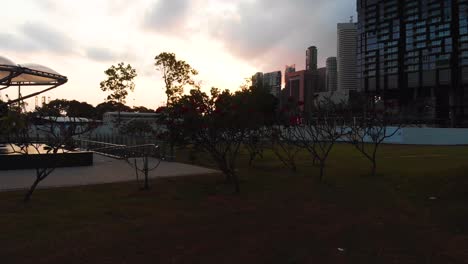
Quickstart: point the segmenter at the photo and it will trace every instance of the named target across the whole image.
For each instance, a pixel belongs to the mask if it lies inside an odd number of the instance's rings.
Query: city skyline
[[[53,98],[74,99],[91,103],[95,105],[103,101],[107,95],[99,90],[99,82],[105,79],[104,71],[112,65],[122,62],[129,63],[137,69],[136,90],[127,97],[127,104],[144,105],[154,109],[164,101],[163,83],[153,64],[155,56],[164,51],[173,52],[200,71],[199,80],[203,81],[203,88],[208,89],[212,86],[234,90],[240,86],[245,78],[258,71],[267,72],[280,70],[287,64],[296,64],[298,69],[305,68],[304,51],[306,47],[313,45],[319,49],[319,66],[324,66],[327,57],[336,56],[336,23],[348,20],[356,12],[355,1],[293,1],[286,5],[279,1],[214,1],[208,0],[186,1],[161,1],[139,0],[130,2],[124,1],[102,1],[98,3],[91,1],[25,1],[7,2],[3,6],[7,12],[0,37],[0,56],[4,56],[19,64],[32,62],[45,65],[68,77],[70,82],[47,95]]]

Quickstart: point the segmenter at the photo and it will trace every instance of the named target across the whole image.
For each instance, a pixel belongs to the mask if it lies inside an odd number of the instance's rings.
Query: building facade
[[[357,61],[357,28],[355,23],[338,23],[337,26],[337,82],[337,89],[344,92],[355,91],[357,90],[357,75],[356,71]]]
[[[359,89],[367,94],[395,105],[407,116],[428,119],[438,119],[442,122],[446,121],[445,125],[456,126],[466,124],[467,104],[465,93],[468,89],[468,0],[462,0],[452,1],[446,0],[357,0],[358,20],[358,67]]]
[[[281,71],[276,71],[274,72],[264,73],[263,76],[263,87],[264,87],[269,90],[271,94],[278,98],[280,97],[281,88],[282,82],[282,75]]]
[[[316,90],[313,92],[324,92],[327,90],[327,86],[326,75],[327,71],[326,67],[322,67],[322,68],[317,69],[317,85],[314,90]]]
[[[288,98],[292,98],[296,102],[302,102],[305,104],[301,108],[307,112],[311,111],[313,105],[313,101],[314,95],[318,92],[319,86],[318,88],[319,82],[318,71],[301,70],[301,71],[290,72],[285,74],[285,89],[284,89],[286,97],[285,100],[288,100]]]
[[[333,92],[337,90],[337,77],[338,79],[337,72],[337,58],[335,57],[328,57],[326,61],[326,91],[331,92]]]
[[[252,81],[252,85],[258,87],[262,87],[263,85],[263,73],[261,72],[257,72],[257,73],[253,75],[251,79]]]
[[[306,51],[306,70],[313,71],[317,70],[317,61],[318,51],[316,47],[314,46],[310,46]]]

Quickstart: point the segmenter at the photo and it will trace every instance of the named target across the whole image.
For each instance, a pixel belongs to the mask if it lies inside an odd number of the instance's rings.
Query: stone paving
[[[39,184],[38,188],[44,188],[88,185],[132,181],[136,180],[135,171],[127,162],[110,158],[94,154],[94,166],[84,167],[58,168]],[[171,177],[193,175],[217,173],[216,170],[185,164],[173,162],[166,162],[162,161],[158,168],[149,173],[149,178],[166,177]],[[11,170],[9,171],[0,171],[0,191],[3,191],[29,188],[35,178],[35,170]],[[157,159],[150,159],[149,164],[150,168],[157,164]],[[143,176],[140,172],[139,180],[143,180]],[[139,166],[141,168],[141,159]]]

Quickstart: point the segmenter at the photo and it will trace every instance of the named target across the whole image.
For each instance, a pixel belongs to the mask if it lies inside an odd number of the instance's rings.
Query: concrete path
[[[119,182],[133,181],[136,179],[135,175],[135,171],[129,164],[122,160],[117,160],[94,154],[94,165],[86,167],[58,168],[39,184],[39,188],[44,188],[59,187],[88,185]],[[193,175],[217,173],[216,170],[179,163],[162,161],[158,168],[149,173],[150,178],[163,177],[169,177]],[[0,191],[3,191],[29,188],[34,181],[35,177],[35,170],[13,170],[9,171],[0,171]],[[150,159],[149,164],[149,169],[158,163],[156,159]],[[140,172],[139,180],[144,179]],[[139,160],[139,167],[142,166],[141,160]]]

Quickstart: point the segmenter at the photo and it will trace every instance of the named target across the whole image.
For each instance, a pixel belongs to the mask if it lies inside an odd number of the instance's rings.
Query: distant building
[[[322,67],[322,68],[317,69],[317,85],[314,90],[316,92],[325,92],[327,88],[327,84],[326,77],[327,69],[326,67]]]
[[[135,121],[147,123],[156,131],[164,129],[163,125],[158,124],[158,119],[159,113],[148,113],[126,112],[106,112],[103,116],[102,123],[93,133],[101,135],[115,134],[119,134],[123,131],[120,130],[128,124]]]
[[[285,75],[289,73],[293,73],[296,72],[296,68],[295,64],[291,65],[286,65],[285,68]]]
[[[296,102],[302,102],[305,104],[302,108],[306,111],[310,111],[313,103],[313,97],[318,87],[318,76],[317,71],[311,71],[303,70],[285,74],[285,79],[286,85],[285,90],[287,98],[286,99],[292,98]]]
[[[337,26],[337,62],[338,84],[338,90],[345,91],[343,92],[356,91],[357,89],[357,28],[356,23],[338,23]]]
[[[278,98],[280,97],[281,88],[282,82],[282,75],[281,71],[274,71],[276,72],[272,72],[263,74],[263,87],[264,87],[269,90],[271,94]]]
[[[326,91],[333,92],[337,90],[337,80],[338,76],[337,71],[337,58],[335,57],[328,57],[326,61]]]
[[[102,121],[79,117],[53,116],[43,116],[45,117],[40,117],[34,120],[34,125],[30,127],[29,132],[31,136],[37,137],[41,139],[45,139],[54,136],[58,136],[68,132],[78,135],[78,134],[82,134],[83,136],[87,136],[93,132],[92,128],[96,126],[101,125]]]
[[[357,4],[358,20],[358,73],[360,89],[368,95],[370,103],[380,97],[385,105],[393,105],[408,118],[425,119],[437,119],[443,121],[440,125],[461,126],[468,126],[468,0],[445,1],[425,0],[408,0],[404,1],[386,0],[358,0]]]
[[[310,46],[306,51],[306,70],[310,71],[314,71],[317,70],[317,56],[318,52],[316,47],[314,46]]]
[[[289,91],[288,97],[291,97],[295,99],[295,101],[304,101],[305,97],[305,77],[306,71],[302,70],[304,71],[301,71],[286,73],[285,76],[286,87]]]
[[[148,113],[128,112],[105,112],[103,116],[103,121],[102,119],[103,124],[115,124],[120,118],[120,122],[125,123],[135,120],[153,121],[160,115],[157,113]]]
[[[261,72],[257,72],[256,74],[252,76],[252,86],[258,87],[262,87],[263,85],[263,73]]]

